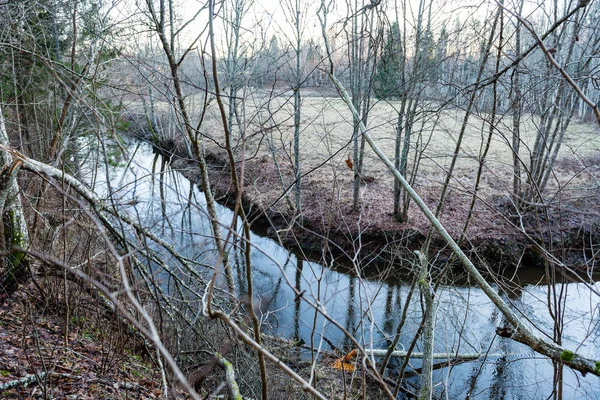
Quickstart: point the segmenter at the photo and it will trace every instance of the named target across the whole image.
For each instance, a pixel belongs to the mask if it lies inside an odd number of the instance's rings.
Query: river
[[[386,348],[395,331],[410,288],[410,276],[381,280],[348,264],[340,266],[333,260],[326,266],[287,250],[271,239],[253,231],[252,266],[258,312],[265,332],[304,342],[327,350],[332,345],[343,347],[349,344],[340,330],[304,301],[298,301],[291,287],[304,291],[304,298],[323,307],[329,316],[350,332],[367,348]],[[440,286],[436,295],[435,352],[488,353],[488,357],[433,371],[437,394],[448,399],[474,398],[479,399],[545,399],[553,393],[554,369],[551,362],[523,345],[495,335],[496,328],[504,324],[503,318],[480,289],[463,280],[459,284]],[[148,144],[131,142],[128,149],[131,158],[125,160],[113,149],[108,180],[114,199],[121,209],[176,246],[181,254],[208,265],[215,255],[210,238],[210,227],[205,214],[205,199],[197,187],[171,168]],[[559,288],[565,297],[563,345],[585,356],[600,360],[600,330],[599,299],[582,283],[572,283]],[[543,271],[522,268],[506,274],[515,287],[509,294],[502,292],[502,296],[533,324],[551,333],[553,324],[547,305],[549,288],[542,283]],[[585,376],[564,367],[562,387],[564,399],[600,398],[600,378],[591,375]],[[414,295],[409,307],[397,350],[401,350],[410,344],[422,316],[419,294]],[[102,168],[88,159],[86,166],[87,172],[95,172],[92,182],[97,192],[106,194],[108,185]],[[230,246],[230,260],[236,266],[236,280],[242,291],[245,284],[237,251]],[[225,235],[233,214],[226,206],[219,206],[218,211]],[[420,360],[412,359],[407,372],[420,368]],[[209,274],[210,270],[199,267],[202,273]],[[392,373],[399,363],[397,359],[392,366]],[[408,379],[417,383],[416,378],[408,374]],[[600,291],[600,285],[592,282],[596,289]]]

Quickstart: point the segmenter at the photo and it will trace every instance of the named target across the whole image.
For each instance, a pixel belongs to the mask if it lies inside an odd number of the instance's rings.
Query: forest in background
[[[527,346],[553,363],[552,398],[572,398],[562,382],[565,373],[600,375],[597,339],[599,289],[594,275],[599,244],[600,110],[600,7],[597,1],[559,2],[490,1],[457,4],[433,1],[356,1],[340,2],[287,0],[277,3],[243,0],[197,2],[169,0],[38,0],[30,2],[0,0],[0,139],[2,234],[0,287],[4,321],[49,318],[60,341],[50,353],[25,333],[21,334],[38,358],[1,370],[0,391],[20,389],[32,380],[46,399],[66,389],[55,381],[76,376],[51,366],[58,349],[87,348],[78,335],[84,331],[106,350],[94,373],[108,376],[118,369],[131,380],[131,364],[146,362],[136,388],[138,395],[201,398],[219,390],[231,396],[277,398],[281,394],[322,398],[438,398],[448,393],[435,374],[440,345],[435,335],[443,289],[458,282],[460,273],[481,290],[502,318],[496,333]],[[391,322],[386,349],[374,349],[367,335],[346,329],[344,344],[323,342],[314,332],[309,343],[267,336],[263,304],[267,295],[254,290],[259,271],[252,253],[258,251],[252,229],[272,238],[305,260],[341,269],[361,282],[402,278],[410,283],[410,294]],[[163,186],[175,186],[164,174],[168,168],[180,171],[201,189],[203,201],[180,191],[190,215],[203,215],[206,226],[180,225],[198,247],[184,252],[158,224],[178,225],[167,209]],[[135,193],[138,176],[128,183],[111,174],[133,166],[138,140],[147,141],[164,159],[150,168],[159,181],[161,207],[153,219],[134,207],[144,199]],[[501,295],[520,291],[504,270],[537,267],[543,275],[536,284],[548,294],[536,300],[551,324],[535,323],[527,309]],[[319,293],[308,293],[289,278],[282,264],[280,281],[294,293],[288,302],[311,308],[310,319],[322,318],[343,330],[345,324],[331,316]],[[588,334],[575,344],[570,339],[570,283],[587,295]],[[424,360],[408,384],[407,364],[413,352]],[[400,345],[408,352],[399,368],[386,368]],[[463,357],[458,349],[444,352],[447,367]],[[419,321],[415,331],[402,331],[407,315]],[[224,221],[219,204],[229,206],[234,215]],[[338,359],[337,369],[321,367],[326,358]],[[368,303],[360,311],[365,315],[375,312]],[[370,298],[364,285],[356,290]]]

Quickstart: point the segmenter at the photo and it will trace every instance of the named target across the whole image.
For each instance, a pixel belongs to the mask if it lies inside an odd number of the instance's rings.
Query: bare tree
[[[594,229],[581,225],[585,235],[569,236],[571,215],[598,216],[595,209],[564,214],[563,201],[576,204],[564,182],[585,176],[585,203],[597,198],[598,175],[590,166],[598,144],[586,130],[579,141],[569,141],[574,126],[583,130],[579,119],[591,117],[598,68],[597,5],[584,2],[564,9],[556,2],[542,5],[529,16],[525,2],[489,2],[485,18],[444,5],[437,14],[435,2],[348,2],[341,19],[331,24],[333,2],[321,1],[318,16],[321,39],[312,38],[310,3],[293,0],[283,3],[288,27],[248,25],[260,2],[239,1],[198,3],[193,10],[171,0],[150,0],[130,5],[125,38],[107,44],[107,36],[86,36],[86,1],[38,1],[39,8],[10,2],[14,10],[64,10],[0,31],[1,104],[7,124],[0,118],[0,204],[3,216],[2,289],[9,295],[35,259],[37,291],[65,310],[64,342],[66,348],[79,294],[126,335],[134,336],[153,360],[165,398],[183,390],[194,399],[227,390],[230,397],[287,397],[290,379],[298,383],[293,395],[397,399],[400,392],[425,399],[452,395],[456,376],[472,396],[484,385],[495,396],[507,376],[523,364],[508,357],[545,360],[543,392],[558,398],[566,395],[570,370],[578,371],[574,378],[592,386],[600,372],[590,349],[598,331],[594,267],[599,249]],[[541,266],[531,285],[517,284],[522,274],[503,275],[503,268],[518,267],[535,256]],[[581,252],[586,271],[570,268],[570,246]],[[26,77],[47,76],[52,88],[28,87]],[[326,96],[306,96],[309,85],[323,85]],[[567,322],[586,324],[573,340]],[[294,193],[295,206],[277,207],[289,193]],[[47,42],[40,42],[32,34],[44,24]],[[35,219],[32,244],[28,244],[27,222]],[[138,130],[152,145],[127,137]],[[576,164],[576,172],[563,175],[562,164]],[[562,159],[567,148],[577,162]],[[422,359],[422,368],[410,368],[414,359]],[[368,181],[365,170],[378,175]],[[486,334],[480,337],[480,318]]]
[[[292,74],[291,85],[293,93],[294,102],[293,107],[294,118],[293,151],[295,182],[295,203],[296,211],[300,216],[302,215],[301,192],[301,170],[300,147],[301,124],[302,112],[302,95],[301,89],[306,79],[305,65],[302,59],[304,31],[306,30],[309,3],[298,0],[287,0],[282,3],[286,18],[293,29],[293,36],[289,38],[294,56],[294,64],[292,70]]]
[[[221,254],[225,253],[224,245],[222,241],[218,221],[218,217],[215,206],[215,201],[213,197],[205,159],[201,144],[202,137],[199,131],[200,126],[193,124],[186,105],[180,77],[180,67],[185,58],[189,55],[191,50],[196,44],[197,38],[181,51],[173,47],[176,41],[176,35],[179,31],[174,25],[173,15],[174,11],[172,1],[159,0],[158,11],[153,1],[147,0],[146,5],[153,27],[161,42],[168,64],[175,93],[177,112],[182,121],[184,131],[190,143],[200,171],[202,188],[207,200],[207,208],[212,221],[213,235],[217,248]],[[226,257],[223,262],[229,287],[233,292],[234,284],[233,275]],[[186,20],[183,25],[187,24]]]

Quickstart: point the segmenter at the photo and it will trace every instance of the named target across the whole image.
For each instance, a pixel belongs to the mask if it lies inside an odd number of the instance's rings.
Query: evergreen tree
[[[382,99],[399,98],[402,90],[401,84],[402,66],[401,60],[402,52],[401,37],[398,22],[394,22],[390,28],[380,61],[378,64],[376,74],[374,78],[374,92],[377,98]]]

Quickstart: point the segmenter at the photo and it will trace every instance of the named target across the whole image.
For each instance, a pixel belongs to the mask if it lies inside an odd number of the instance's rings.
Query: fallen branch
[[[463,354],[455,353],[432,353],[429,357],[433,359],[452,359],[473,360],[478,359],[484,356],[484,354],[478,353],[461,353]],[[365,353],[370,356],[370,355],[377,356],[385,356],[389,350],[385,349],[365,349]],[[391,351],[391,357],[406,357],[409,353],[406,351]],[[420,352],[411,352],[410,358],[414,358],[418,359],[424,357],[424,353]],[[503,356],[503,354],[488,354],[487,357],[493,356]]]
[[[295,371],[270,352],[266,350],[263,346],[259,344],[238,325],[226,314],[221,311],[211,309],[211,303],[204,300],[204,306],[205,314],[213,318],[218,318],[231,327],[241,340],[256,350],[264,354],[265,358],[272,362],[274,366],[280,369],[290,377],[302,386],[302,390],[312,395],[313,398],[324,400],[328,399]]]
[[[225,370],[225,377],[231,400],[243,400],[239,390],[239,386],[236,380],[235,376],[235,372],[231,363],[224,356],[217,352],[215,356],[218,361],[220,366]]]
[[[41,174],[59,181],[75,190],[99,215],[102,212],[107,213],[119,219],[140,233],[147,237],[165,249],[172,256],[190,271],[195,270],[187,259],[177,252],[172,245],[143,227],[129,216],[115,209],[108,204],[85,186],[81,181],[57,168],[30,158],[10,147],[4,145],[0,145],[0,150],[8,152],[14,157],[23,162],[22,169],[38,174]],[[201,278],[197,274],[196,277]]]
[[[28,375],[19,379],[10,381],[2,384],[0,384],[0,391],[4,391],[15,387],[22,386],[27,387],[29,384],[36,383],[47,375],[45,372],[40,372],[42,373]]]
[[[39,383],[48,376],[49,379],[56,378],[66,378],[75,380],[75,379],[79,380],[83,378],[81,375],[75,375],[67,373],[49,372],[41,372],[37,374],[31,374],[21,378],[0,384],[0,392],[21,386],[26,387],[30,385],[30,384]],[[100,377],[94,378],[86,377],[86,382],[89,383],[97,381],[107,385],[114,386],[128,390],[135,390],[139,391],[142,390],[147,391],[147,388],[135,382],[115,381]]]
[[[499,336],[511,339],[528,346],[534,351],[550,358],[555,361],[559,361],[564,364],[572,368],[581,372],[584,376],[589,372],[600,377],[600,360],[592,360],[577,354],[554,344],[546,342],[542,340],[532,341],[532,339],[521,332],[511,327],[500,327],[495,331]]]
[[[61,181],[63,185],[68,185],[87,201],[105,225],[111,226],[104,213],[109,213],[135,229],[164,248],[190,271],[193,271],[187,259],[178,254],[170,244],[145,229],[127,215],[111,208],[102,201],[95,193],[90,190],[81,182],[72,176],[61,171],[49,165],[32,159],[5,145],[0,145],[0,149],[8,152],[17,158],[23,161],[23,169],[47,176]],[[127,273],[123,264],[122,258],[118,258],[117,263],[119,267],[119,272],[123,281],[123,290],[138,313],[142,315],[148,327],[143,326],[136,318],[129,314],[125,306],[118,301],[117,293],[113,293],[105,286],[77,269],[72,269],[72,272],[88,280],[104,293],[115,306],[120,309],[124,316],[153,343],[154,347],[159,351],[171,368],[176,378],[192,398],[197,400],[201,399],[188,382],[173,358],[162,342],[157,329],[147,312],[132,293],[132,289],[127,277]],[[111,250],[117,255],[117,251],[114,246]],[[100,234],[107,234],[101,231]]]

